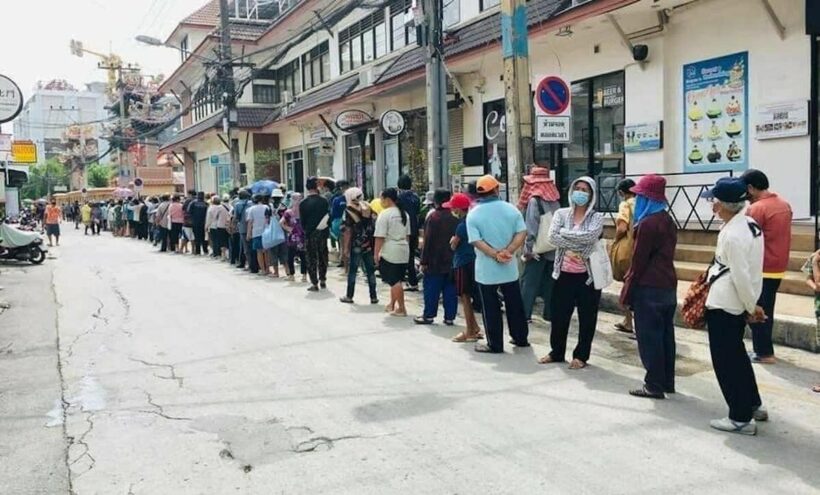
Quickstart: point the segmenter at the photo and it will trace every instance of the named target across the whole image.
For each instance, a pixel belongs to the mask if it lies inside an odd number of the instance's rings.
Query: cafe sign
[[[16,163],[22,163],[26,164],[37,163],[37,149],[36,144],[31,141],[13,141],[11,147],[12,157],[12,161]]]
[[[380,117],[381,125],[385,133],[391,136],[396,136],[402,133],[405,128],[405,119],[401,112],[394,110],[388,110]]]
[[[23,106],[23,98],[20,89],[15,82],[0,73],[0,123],[9,122],[16,118],[21,111]]]
[[[340,113],[335,120],[336,126],[343,131],[348,131],[357,127],[363,125],[373,122],[372,116],[366,112],[359,110],[347,110]]]

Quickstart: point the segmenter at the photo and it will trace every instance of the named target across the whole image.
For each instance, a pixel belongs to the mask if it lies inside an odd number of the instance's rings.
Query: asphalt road
[[[818,493],[820,485],[820,396],[809,391],[810,382],[820,381],[820,355],[778,348],[782,363],[773,367],[754,367],[772,418],[755,438],[710,431],[707,421],[727,414],[710,366],[704,333],[679,330],[678,394],[658,403],[626,395],[643,375],[633,342],[610,330],[615,317],[602,315],[589,369],[572,372],[563,365],[539,366],[535,359],[546,351],[547,327],[534,328],[533,347],[490,356],[473,353],[471,345],[449,342],[456,330],[440,325],[427,328],[383,314],[382,305],[370,306],[365,286],[357,287],[357,306],[341,305],[342,275],[333,269],[328,292],[308,295],[303,284],[263,279],[206,259],[154,253],[148,244],[130,240],[81,236],[65,226],[63,244],[43,266],[0,265],[0,299],[12,304],[0,317],[0,493],[155,494],[292,493],[411,494],[640,493]],[[409,311],[419,309],[414,295]]]

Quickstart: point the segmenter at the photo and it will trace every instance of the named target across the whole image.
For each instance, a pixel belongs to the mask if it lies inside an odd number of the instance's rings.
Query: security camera
[[[633,59],[637,62],[643,62],[648,58],[648,54],[649,50],[647,45],[643,44],[637,44],[639,45],[634,45],[632,51],[633,55]]]

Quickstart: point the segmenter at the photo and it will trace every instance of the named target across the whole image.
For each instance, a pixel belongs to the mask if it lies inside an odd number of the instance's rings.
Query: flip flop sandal
[[[664,399],[666,398],[664,393],[655,393],[647,390],[645,386],[641,388],[629,391],[629,395],[637,397],[653,399]]]
[[[819,385],[812,387],[812,391],[816,393],[820,393],[820,385]]]
[[[617,331],[625,333],[633,333],[633,330],[620,323],[614,325],[614,327]]]
[[[418,316],[420,317],[415,317],[413,321],[417,324],[420,325],[431,325],[435,322],[434,321],[433,319],[429,319],[422,316]]]
[[[461,332],[454,337],[453,336],[452,342],[461,343],[476,342],[478,339],[474,337],[468,336],[465,332]]]

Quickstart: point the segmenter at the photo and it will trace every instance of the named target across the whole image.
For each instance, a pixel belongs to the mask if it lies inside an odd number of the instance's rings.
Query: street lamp
[[[207,63],[219,63],[219,61],[214,59],[208,58],[189,51],[185,51],[180,47],[163,41],[157,38],[145,35],[139,35],[134,38],[138,42],[150,46],[165,47],[174,49],[182,53],[187,57],[189,56]]]

